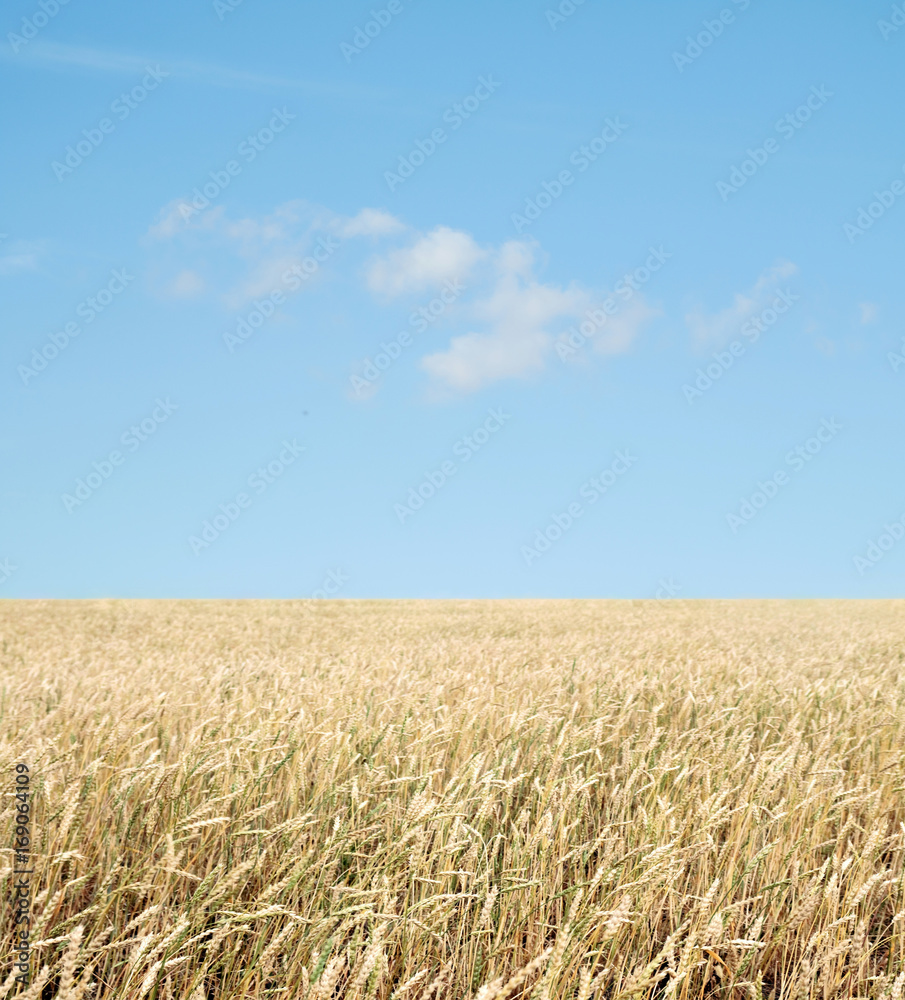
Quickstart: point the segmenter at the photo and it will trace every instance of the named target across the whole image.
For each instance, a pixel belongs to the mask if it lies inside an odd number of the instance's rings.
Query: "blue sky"
[[[901,596],[905,561],[903,233],[905,229],[905,145],[899,128],[905,69],[905,10],[883,0],[844,5],[766,0],[667,3],[437,2],[107,2],[16,0],[3,9],[0,64],[4,90],[0,284],[3,288],[0,597],[868,597]]]

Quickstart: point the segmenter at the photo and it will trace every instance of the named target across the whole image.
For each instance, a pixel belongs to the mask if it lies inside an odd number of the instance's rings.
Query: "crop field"
[[[314,601],[37,601],[0,603],[0,754],[4,773],[0,997],[183,1000],[378,998],[417,1000],[699,998],[904,1000],[905,987],[905,602]],[[18,774],[29,780],[28,844],[17,805]],[[28,889],[15,909],[18,861],[28,861]],[[30,979],[16,981],[16,947],[27,950]]]

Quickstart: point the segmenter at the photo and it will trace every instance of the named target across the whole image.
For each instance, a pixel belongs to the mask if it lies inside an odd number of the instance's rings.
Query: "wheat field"
[[[180,1000],[563,998],[902,998],[905,987],[905,602],[338,601],[334,602],[2,602],[2,761],[6,779],[2,854],[4,967],[0,997]],[[11,974],[14,766],[31,769],[33,814],[30,986]]]

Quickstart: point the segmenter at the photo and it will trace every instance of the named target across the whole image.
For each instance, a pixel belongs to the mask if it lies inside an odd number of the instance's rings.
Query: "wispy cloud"
[[[205,291],[220,295],[227,308],[237,309],[253,299],[281,287],[282,275],[326,239],[340,240],[387,236],[405,229],[403,223],[384,210],[365,208],[353,217],[338,215],[321,206],[297,199],[281,204],[267,215],[234,217],[221,205],[198,211],[183,199],[177,199],[162,207],[157,219],[149,228],[144,241],[153,254],[163,251],[180,271],[161,290],[162,295],[198,295]],[[211,258],[220,260],[220,274],[230,276],[214,288],[212,281],[194,281],[195,261],[204,260],[209,267]],[[312,287],[323,273],[320,269],[305,287]]]
[[[404,230],[405,226],[400,220],[383,210],[365,208],[352,218],[337,221],[336,228],[337,234],[344,238],[359,236],[385,236]]]
[[[878,314],[878,307],[876,303],[868,302],[862,302],[860,305],[860,321],[861,325],[866,325],[876,321]]]
[[[738,333],[743,323],[761,310],[776,293],[779,282],[797,273],[798,267],[790,261],[780,261],[772,267],[764,271],[751,288],[735,295],[732,305],[714,314],[707,314],[700,310],[689,313],[685,318],[693,337],[695,348],[704,349],[722,346]]]
[[[318,96],[330,96],[353,99],[382,99],[388,95],[373,89],[345,83],[338,84],[278,76],[190,60],[173,59],[159,54],[143,54],[120,52],[46,41],[36,41],[15,56],[5,49],[0,49],[0,58],[7,62],[61,71],[69,69],[124,75],[132,75],[145,72],[147,66],[162,65],[172,77],[206,85],[232,89],[292,91]]]
[[[616,355],[628,352],[643,329],[649,322],[664,315],[663,309],[649,305],[641,295],[636,295],[627,305],[614,315],[608,316],[604,328],[591,337],[591,350],[604,355]]]
[[[205,289],[204,279],[195,271],[188,269],[183,269],[172,281],[165,291],[171,297],[181,299],[193,298],[201,294]]]
[[[5,276],[31,270],[35,270],[38,266],[39,258],[43,248],[42,244],[36,241],[28,241],[18,240],[11,244],[0,257],[0,275]]]

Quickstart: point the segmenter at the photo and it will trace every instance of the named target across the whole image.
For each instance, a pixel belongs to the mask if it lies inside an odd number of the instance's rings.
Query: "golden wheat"
[[[0,996],[135,1000],[389,1000],[710,998],[902,1000],[905,978],[905,602],[134,602],[2,602],[1,758],[5,776],[1,930],[7,947],[12,938],[13,768],[27,763],[34,793],[32,985],[25,991],[0,970]]]

